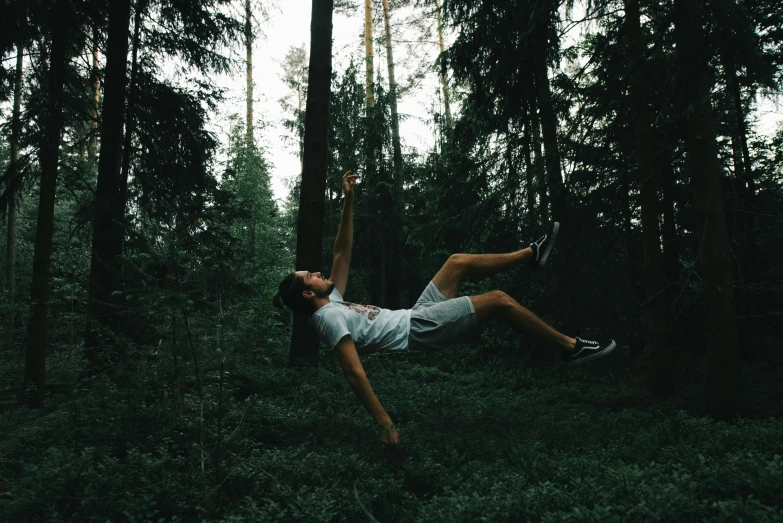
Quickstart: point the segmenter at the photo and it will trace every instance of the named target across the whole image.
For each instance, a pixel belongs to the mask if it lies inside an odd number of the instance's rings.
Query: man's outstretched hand
[[[380,441],[385,447],[390,448],[396,448],[399,444],[399,435],[396,428],[392,422],[387,423],[389,424],[381,425],[379,428],[380,437]]]
[[[346,198],[353,198],[354,194],[353,190],[359,175],[352,174],[350,170],[344,174],[342,181],[342,186],[344,194]]]

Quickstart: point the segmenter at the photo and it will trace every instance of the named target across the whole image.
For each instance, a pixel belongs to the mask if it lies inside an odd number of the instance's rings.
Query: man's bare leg
[[[452,255],[434,277],[432,281],[441,293],[448,298],[453,298],[457,297],[461,283],[466,276],[477,277],[489,276],[518,265],[531,263],[534,256],[532,248],[528,247],[512,253],[498,254],[458,254]]]
[[[572,352],[576,346],[576,339],[562,334],[547,324],[533,313],[521,305],[503,291],[493,291],[485,294],[469,297],[476,312],[477,320],[481,323],[494,318],[501,318],[509,322],[513,327],[519,331],[532,336],[544,342],[565,352]]]

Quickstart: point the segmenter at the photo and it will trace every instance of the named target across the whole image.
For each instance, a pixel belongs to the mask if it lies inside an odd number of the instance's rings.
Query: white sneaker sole
[[[538,264],[538,268],[544,267],[551,252],[557,237],[559,230],[560,222],[554,222],[553,229],[550,240],[541,257]]]
[[[589,356],[575,360],[564,363],[567,365],[573,365],[580,364],[596,359],[598,359],[607,355],[615,349],[616,345],[615,340],[611,340],[613,341],[604,349]]]

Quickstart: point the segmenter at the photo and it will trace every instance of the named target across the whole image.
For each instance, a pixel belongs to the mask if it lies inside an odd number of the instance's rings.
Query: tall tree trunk
[[[631,59],[630,80],[630,92],[634,117],[634,136],[640,192],[641,218],[644,259],[643,271],[645,299],[643,308],[647,321],[646,354],[649,362],[648,387],[654,394],[666,390],[671,374],[671,361],[670,350],[667,344],[667,328],[664,310],[665,284],[658,221],[657,175],[655,171],[652,130],[652,118],[650,113],[647,69],[640,25],[640,14],[638,0],[624,0],[625,16],[625,30]]]
[[[733,262],[730,256],[722,189],[710,98],[712,83],[702,32],[702,26],[697,3],[693,0],[675,0],[675,39],[680,56],[685,96],[689,109],[686,119],[686,134],[687,160],[692,182],[699,239],[697,261],[705,285],[707,366],[706,387],[706,412],[717,420],[731,420],[738,414],[742,404],[742,365],[738,343],[735,312]]]
[[[440,77],[446,122],[446,126],[449,131],[453,128],[453,120],[450,107],[450,93],[448,85],[446,62],[442,59],[445,51],[443,35],[443,28],[439,0],[435,0],[435,11],[440,53]]]
[[[304,138],[300,134],[299,143],[299,148],[300,170],[300,176],[303,169],[303,160],[304,142]],[[298,107],[298,111],[297,115],[302,115],[302,98],[301,87],[297,85]],[[299,118],[299,116],[296,117]],[[298,129],[298,123],[297,126]]]
[[[64,86],[65,70],[67,66],[66,56],[65,25],[70,9],[70,3],[66,0],[55,1],[50,17],[51,43],[46,106],[42,140],[39,150],[39,160],[41,167],[41,178],[38,213],[33,260],[33,270],[31,288],[31,305],[28,326],[28,338],[25,358],[24,389],[35,388],[34,392],[30,394],[30,399],[33,404],[41,404],[44,398],[45,386],[45,346],[47,311],[49,288],[49,272],[51,257],[57,172],[59,159],[59,152],[63,123],[63,106],[62,101]]]
[[[387,259],[386,244],[384,238],[384,234],[381,233],[377,235],[378,246],[379,264],[378,270],[379,276],[380,304],[381,303],[383,307],[388,307],[387,286]]]
[[[535,223],[534,219],[535,213],[535,196],[533,180],[534,174],[533,160],[531,157],[531,119],[529,113],[530,109],[530,105],[525,103],[525,119],[523,133],[523,153],[525,165],[525,183],[528,220],[526,221],[530,224]]]
[[[549,204],[548,185],[546,181],[543,155],[541,146],[542,142],[541,137],[540,121],[538,113],[538,107],[534,96],[530,101],[530,114],[533,143],[533,151],[534,161],[533,165],[535,182],[538,186],[539,204],[539,218],[542,222],[546,222],[549,217]]]
[[[383,7],[386,51],[389,80],[393,154],[394,180],[395,195],[393,208],[394,214],[393,242],[390,247],[392,258],[389,262],[391,276],[388,280],[389,288],[386,294],[393,296],[392,305],[399,308],[407,307],[410,295],[409,282],[410,281],[408,268],[404,261],[403,254],[405,241],[403,234],[405,219],[404,176],[404,168],[401,147],[397,98],[397,86],[395,75],[389,5],[388,0],[382,0]]]
[[[113,330],[118,324],[113,293],[121,289],[122,221],[118,219],[114,208],[118,203],[121,187],[121,169],[123,137],[124,110],[126,94],[126,74],[131,4],[130,0],[116,0],[110,4],[100,151],[98,169],[89,289],[88,315],[91,321],[85,341],[85,354],[93,367],[101,367],[107,363],[105,355],[100,354],[101,334],[98,324]]]
[[[244,31],[246,51],[246,140],[248,144],[253,143],[253,73],[252,48],[253,42],[252,21],[251,0],[245,0],[245,22]]]
[[[10,349],[14,346],[15,328],[15,237],[17,213],[16,204],[16,194],[11,194],[8,201],[7,246],[6,271],[6,288],[8,296],[9,310],[7,321],[7,341],[6,346]],[[23,46],[18,43],[14,85],[14,94],[12,116],[10,147],[10,160],[11,166],[18,161],[19,151],[19,142],[21,131],[21,97],[23,65]]]
[[[734,112],[736,116],[736,125],[742,152],[744,181],[747,187],[749,200],[753,198],[756,192],[755,180],[752,163],[749,154],[747,135],[747,128],[741,101],[741,95],[739,82],[736,75],[736,64],[732,63],[731,66],[730,76],[727,80],[732,97]]]
[[[553,219],[561,221],[565,220],[565,207],[563,185],[559,152],[557,140],[557,121],[553,106],[545,57],[546,41],[544,32],[544,47],[540,47],[542,56],[536,56],[534,76],[538,105],[541,112],[541,127],[543,138],[547,185],[552,207]]]
[[[365,178],[368,182],[369,193],[372,195],[369,203],[377,218],[371,221],[372,234],[375,239],[374,247],[370,253],[370,260],[369,265],[373,268],[370,275],[370,292],[373,302],[383,307],[387,307],[386,298],[386,276],[385,272],[386,262],[383,242],[383,224],[379,218],[382,213],[379,202],[372,201],[377,197],[376,188],[385,172],[383,166],[379,166],[376,161],[376,153],[380,151],[382,146],[378,123],[379,116],[375,109],[374,88],[374,64],[372,0],[365,0],[365,81],[366,95],[365,112],[366,116],[365,157]]]
[[[662,225],[663,271],[665,280],[668,286],[665,299],[667,328],[667,343],[671,351],[677,345],[678,333],[674,308],[679,277],[679,243],[677,235],[674,208],[675,199],[674,172],[673,166],[669,163],[663,167],[661,182],[663,186],[663,218]]]
[[[622,226],[625,234],[626,251],[627,273],[629,275],[628,282],[635,291],[635,273],[636,264],[634,257],[632,225],[633,203],[631,197],[631,170],[626,166],[627,162],[627,156],[630,156],[630,151],[619,151],[620,159],[618,173],[621,183]]]
[[[132,42],[130,84],[128,90],[128,99],[124,143],[122,151],[122,165],[120,173],[120,188],[118,202],[113,208],[116,221],[121,224],[122,232],[119,236],[120,245],[118,253],[122,253],[125,235],[127,196],[127,190],[129,177],[130,163],[132,156],[132,141],[135,130],[136,118],[135,114],[136,100],[138,88],[137,84],[138,68],[138,51],[140,46],[141,16],[146,7],[148,0],[136,0],[134,19],[134,29]]]
[[[763,338],[761,330],[760,312],[756,297],[747,292],[746,288],[757,281],[757,245],[750,232],[755,230],[755,212],[751,212],[756,188],[747,143],[746,125],[743,111],[739,81],[737,77],[737,67],[730,50],[726,50],[723,55],[726,83],[731,98],[729,111],[730,115],[731,139],[735,172],[735,183],[739,188],[737,202],[738,211],[736,219],[739,229],[738,240],[742,251],[738,257],[739,265],[744,286],[740,287],[737,303],[738,315],[746,317],[741,322],[741,331],[748,333],[743,347],[746,359],[752,360],[763,356]]]
[[[397,86],[395,78],[389,7],[388,0],[383,0],[384,22],[386,42],[385,41],[387,59],[390,93],[390,103],[392,126],[393,158],[394,170],[394,182],[398,200],[404,207],[403,190],[403,160],[401,152],[401,147],[397,99]]]
[[[679,256],[678,241],[676,227],[676,221],[674,209],[675,199],[674,171],[672,165],[666,165],[663,171],[663,177],[661,181],[663,186],[663,215],[662,234],[663,256],[663,263],[665,279],[670,285],[679,282]]]
[[[91,72],[93,97],[92,100],[92,112],[91,133],[87,148],[88,154],[88,160],[92,166],[96,156],[96,137],[98,122],[100,95],[99,62],[98,57],[98,39],[99,37],[97,25],[93,27],[92,46],[92,68]]]
[[[366,98],[366,107],[370,108],[374,106],[374,71],[373,32],[372,5],[372,0],[365,0],[365,68]]]
[[[736,181],[741,186],[740,196],[744,198],[747,188],[747,184],[745,168],[743,161],[742,140],[743,124],[740,120],[742,113],[741,99],[738,81],[736,75],[736,65],[729,51],[723,51],[722,58],[726,80],[726,85],[731,99],[729,101],[729,123],[732,148],[732,156]]]
[[[252,21],[251,0],[245,0],[245,27],[244,27],[246,51],[246,113],[247,117],[246,126],[246,145],[248,152],[252,151],[254,144],[253,119],[253,79],[252,48],[253,42]],[[247,235],[246,248],[249,261],[254,258],[255,248],[255,204],[251,203],[250,223],[248,227]]]
[[[297,270],[311,270],[321,265],[322,247],[322,225],[324,217],[324,196],[326,187],[327,161],[327,138],[329,126],[329,105],[332,68],[332,24],[333,0],[312,0],[311,39],[307,98],[305,116],[304,155],[297,228],[297,246],[295,266]],[[317,335],[309,324],[309,316],[295,312],[289,362],[293,364],[303,360],[317,366],[319,345]]]
[[[518,216],[517,194],[518,188],[517,170],[514,164],[513,151],[513,144],[515,135],[512,129],[512,123],[509,118],[506,128],[506,145],[504,155],[507,168],[507,182],[508,202],[509,210],[508,215],[511,220],[516,224]]]

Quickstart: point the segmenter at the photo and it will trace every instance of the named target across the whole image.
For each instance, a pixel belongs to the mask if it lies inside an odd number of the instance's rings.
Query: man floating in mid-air
[[[321,339],[333,348],[348,381],[362,404],[378,424],[381,443],[392,445],[399,444],[398,432],[370,386],[358,356],[381,350],[438,350],[463,341],[483,323],[494,318],[501,318],[523,333],[536,337],[560,351],[565,364],[579,364],[606,356],[615,348],[615,340],[595,341],[564,335],[547,324],[504,292],[497,290],[479,295],[457,297],[463,278],[488,276],[518,265],[526,265],[538,269],[546,264],[558,234],[559,224],[555,221],[551,234],[546,234],[523,250],[504,254],[453,254],[429,283],[412,309],[392,310],[346,302],[343,297],[347,282],[353,241],[353,189],[358,177],[349,171],[343,177],[344,206],[341,222],[335,242],[333,267],[330,277],[326,279],[320,272],[296,271],[284,278],[274,299],[274,305],[309,315]]]

